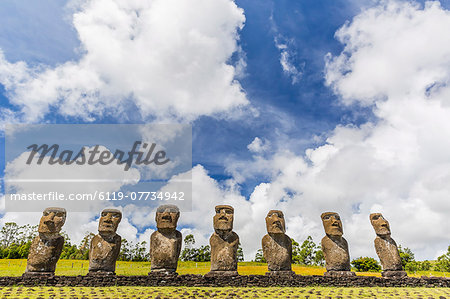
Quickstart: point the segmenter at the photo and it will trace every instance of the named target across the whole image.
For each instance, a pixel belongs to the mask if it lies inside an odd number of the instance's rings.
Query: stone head
[[[215,209],[216,214],[213,218],[213,225],[215,230],[230,231],[233,229],[234,208],[228,205],[219,205],[215,207]]]
[[[342,236],[343,234],[343,229],[341,220],[339,214],[334,212],[326,212],[322,214],[321,213],[321,217],[325,231],[326,234],[332,236]]]
[[[162,205],[157,208],[155,220],[156,220],[157,227],[158,229],[169,230],[175,230],[177,226],[177,222],[179,218],[180,214],[179,208],[177,206],[168,204],[169,205]]]
[[[377,235],[382,236],[389,236],[391,233],[389,223],[382,215],[381,213],[371,213],[369,217],[372,225]]]
[[[122,217],[122,213],[120,210],[114,209],[105,209],[101,212],[101,216],[99,220],[99,224],[98,231],[101,233],[114,233],[118,230],[117,229]]]
[[[45,209],[39,223],[38,232],[41,233],[59,233],[66,220],[66,210],[63,208],[54,207],[50,207]]]
[[[265,218],[267,231],[268,233],[279,234],[284,234],[286,229],[285,228],[285,221],[283,212],[279,210],[270,210]]]

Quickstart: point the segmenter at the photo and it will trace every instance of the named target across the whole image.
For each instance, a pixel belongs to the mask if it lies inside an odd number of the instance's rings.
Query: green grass
[[[294,297],[301,298],[414,298],[450,298],[450,290],[446,288],[348,288],[316,287],[294,288],[288,287],[252,288],[239,288],[184,287],[79,287],[6,287],[0,289],[0,297],[25,298],[47,298],[51,297],[62,298],[159,298],[193,298],[290,298]]]
[[[47,298],[51,297],[62,298],[159,298],[207,298],[256,298],[290,298],[294,297],[301,298],[440,298],[450,298],[450,289],[446,288],[353,288],[311,287],[299,288],[279,287],[261,288],[255,287],[239,288],[235,287],[231,288],[193,287],[2,287],[0,291],[0,297],[23,298]],[[56,275],[86,275],[88,270],[88,261],[74,260],[60,260],[57,266]],[[116,271],[117,275],[147,275],[150,270],[150,262],[126,262],[118,261]],[[27,260],[10,260],[0,259],[0,275],[7,276],[20,276],[25,270]],[[210,263],[206,262],[199,263],[193,262],[178,262],[178,274],[204,274],[209,271]],[[267,265],[263,263],[243,262],[238,264],[238,272],[243,275],[256,274],[264,274],[267,270]],[[297,274],[306,275],[322,275],[326,269],[319,267],[308,267],[293,265],[293,269]],[[430,275],[450,277],[450,273],[427,271],[408,275],[413,276]],[[358,275],[373,275],[380,276],[380,273],[363,273],[359,272]]]
[[[59,260],[56,269],[56,275],[76,276],[77,275],[87,275],[89,263],[87,260]],[[132,262],[118,261],[116,267],[116,275],[147,275],[150,270],[150,262]],[[26,266],[26,259],[0,259],[0,276],[20,276],[24,273]],[[180,275],[185,274],[206,274],[210,269],[210,262],[179,262],[177,271]],[[264,275],[267,271],[267,264],[251,262],[240,262],[238,265],[238,272],[242,275]],[[320,267],[292,265],[292,268],[295,273],[302,275],[323,275],[325,268]],[[424,271],[420,271],[416,273],[409,273],[408,276],[419,277],[423,275],[428,276],[441,276],[450,277],[450,272]],[[357,275],[372,276],[381,276],[380,272],[356,272]]]

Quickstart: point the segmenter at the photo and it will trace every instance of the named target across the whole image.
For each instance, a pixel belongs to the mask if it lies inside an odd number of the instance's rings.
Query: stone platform
[[[53,286],[57,287],[68,286],[87,286],[91,287],[114,286],[187,286],[224,287],[228,286],[241,287],[271,287],[278,286],[295,287],[318,286],[349,287],[450,287],[450,278],[434,277],[427,277],[415,278],[411,277],[397,278],[389,278],[366,276],[340,277],[310,276],[291,275],[287,276],[257,275],[219,276],[207,277],[200,275],[188,274],[190,275],[167,275],[125,276],[108,275],[102,276],[57,276],[39,275],[12,277],[0,277],[0,286]]]

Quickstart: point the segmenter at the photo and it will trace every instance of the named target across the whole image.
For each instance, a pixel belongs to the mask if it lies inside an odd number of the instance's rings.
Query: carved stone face
[[[101,214],[101,218],[100,216],[98,231],[104,233],[115,233],[121,220],[122,216],[122,214],[120,210],[114,209],[104,209]]]
[[[326,212],[321,215],[322,220],[326,235],[337,236],[342,236],[343,234],[342,222],[341,222],[339,214],[334,212]]]
[[[285,233],[285,221],[283,212],[279,210],[270,210],[267,215],[265,219],[266,220],[266,224],[267,232],[270,233],[277,234],[281,234]]]
[[[234,208],[228,205],[219,205],[215,207],[216,214],[213,218],[213,225],[215,230],[231,231],[233,228]]]
[[[59,233],[61,229],[65,222],[66,216],[66,211],[64,208],[51,207],[44,209],[40,222],[38,229],[38,233]]]
[[[373,227],[377,235],[382,236],[389,236],[391,233],[389,223],[382,215],[381,213],[373,213],[371,214],[370,215],[370,220]]]
[[[178,207],[174,205],[160,205],[156,211],[156,215],[155,219],[157,224],[157,228],[160,229],[164,229],[175,230],[177,226],[177,222],[179,218],[180,214]]]

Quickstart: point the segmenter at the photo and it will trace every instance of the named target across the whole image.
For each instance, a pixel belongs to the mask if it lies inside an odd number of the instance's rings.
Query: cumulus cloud
[[[203,0],[187,1],[162,0],[131,1],[88,0],[78,1],[72,19],[80,41],[81,58],[77,61],[70,61],[55,67],[43,65],[32,67],[23,62],[9,63],[1,53],[0,57],[0,83],[4,85],[11,103],[19,107],[23,121],[40,121],[51,109],[65,116],[77,117],[89,121],[108,113],[123,115],[130,103],[136,106],[142,119],[173,120],[192,120],[201,115],[211,115],[242,107],[248,103],[246,96],[236,78],[238,70],[229,61],[233,53],[239,51],[238,32],[243,27],[245,19],[243,12],[232,0],[207,1]]]
[[[346,104],[358,104],[372,107],[377,120],[357,126],[338,126],[331,132],[322,147],[308,149],[303,156],[283,148],[269,155],[263,146],[277,143],[258,136],[248,147],[253,155],[252,161],[236,161],[228,165],[227,169],[233,178],[220,183],[209,176],[203,166],[197,165],[192,169],[193,201],[192,212],[183,212],[179,221],[180,228],[185,234],[194,232],[198,245],[206,243],[212,231],[213,207],[218,204],[232,204],[235,208],[235,231],[239,234],[246,259],[252,259],[265,232],[264,217],[269,209],[279,209],[285,212],[288,234],[299,242],[311,234],[317,243],[324,234],[319,214],[325,211],[338,211],[343,218],[344,235],[349,242],[351,256],[376,256],[373,246],[374,232],[367,216],[372,212],[382,212],[390,222],[394,239],[400,244],[411,248],[419,259],[433,259],[447,247],[450,238],[448,213],[450,213],[448,181],[450,177],[450,112],[448,102],[450,73],[450,38],[446,30],[450,24],[450,13],[439,6],[438,2],[427,2],[424,7],[409,2],[387,1],[362,12],[338,31],[336,37],[344,44],[344,51],[338,55],[328,55],[325,76],[326,82]],[[262,172],[270,178],[256,186],[248,200],[242,195],[238,184]],[[147,225],[154,223],[154,214],[137,212],[129,219],[130,227],[124,227],[124,233],[139,235],[136,222],[141,221]],[[142,237],[147,239],[152,230],[148,229]],[[89,229],[96,230],[92,220]],[[133,212],[130,207],[124,214]]]
[[[260,139],[259,137],[255,137],[253,141],[247,147],[251,152],[258,153],[263,153],[267,151],[270,147],[270,142],[264,139],[265,140]]]
[[[398,243],[413,249],[419,259],[433,259],[448,246],[450,221],[447,216],[450,212],[448,180],[450,176],[450,111],[448,104],[450,73],[450,37],[447,32],[450,25],[450,12],[440,7],[439,2],[427,2],[424,7],[410,2],[386,1],[363,12],[341,28],[335,36],[344,44],[344,51],[336,56],[328,54],[325,72],[327,84],[333,88],[344,104],[359,104],[371,107],[378,121],[356,126],[338,126],[331,132],[323,146],[308,149],[303,157],[282,149],[270,157],[255,154],[252,162],[238,161],[229,165],[228,171],[242,181],[256,174],[264,173],[270,175],[270,179],[256,187],[250,197],[251,210],[277,207],[285,211],[289,235],[300,241],[310,234],[318,242],[324,234],[319,215],[325,211],[336,211],[342,215],[345,236],[349,242],[351,256],[376,256],[373,246],[374,233],[367,216],[372,212],[382,212],[390,222],[394,238]],[[261,217],[254,227],[261,225]]]
[[[123,166],[112,163],[108,165],[90,164],[79,165],[75,164],[67,165],[56,164],[52,165],[48,164],[49,156],[44,157],[42,164],[38,166],[37,162],[39,155],[34,156],[33,161],[30,165],[24,163],[29,159],[30,152],[25,152],[6,164],[4,180],[8,192],[29,194],[33,193],[46,194],[50,192],[68,195],[73,194],[93,194],[97,192],[107,192],[118,191],[122,186],[136,184],[140,179],[139,171],[133,167],[128,171],[124,171]],[[37,224],[42,214],[41,211],[48,206],[66,207],[68,214],[64,229],[69,235],[72,241],[78,244],[87,232],[97,232],[97,220],[94,218],[99,216],[99,211],[107,207],[113,207],[112,202],[96,201],[50,201],[8,202],[8,206],[1,219],[0,223],[15,222],[20,225],[27,224]],[[126,218],[122,222],[120,231],[130,233],[131,238],[135,238],[137,230]],[[108,150],[102,146],[98,150]],[[86,151],[94,149],[86,147]]]
[[[337,56],[328,55],[327,64],[326,80],[343,99],[345,103],[357,102],[364,105],[372,105],[387,97],[398,99],[407,98],[411,99],[438,92],[447,86],[450,72],[449,66],[450,60],[448,53],[450,45],[450,39],[445,29],[450,27],[449,12],[441,8],[440,2],[426,2],[424,8],[420,9],[420,4],[400,1],[384,1],[382,5],[367,10],[355,17],[353,21],[343,26],[336,34],[336,38],[345,45],[343,52]]]

